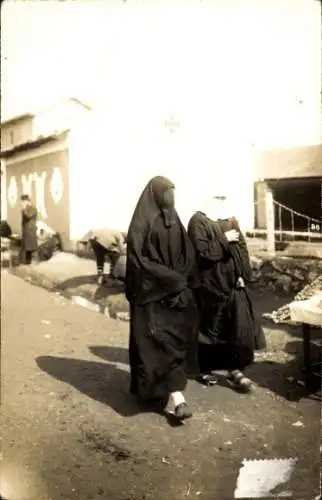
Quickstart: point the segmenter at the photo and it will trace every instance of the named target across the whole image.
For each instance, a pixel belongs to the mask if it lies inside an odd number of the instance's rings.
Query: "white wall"
[[[42,111],[33,118],[33,136],[38,137],[44,135],[51,134],[55,132],[67,130],[71,127],[87,112],[86,109],[75,101],[66,99],[65,101],[59,102],[53,106]]]
[[[287,148],[318,143],[321,135],[320,107],[321,69],[320,5],[308,0],[259,0],[239,1],[227,2],[192,2],[184,8],[172,4],[156,6],[143,2],[141,7],[129,5],[110,11],[105,30],[108,48],[93,88],[97,103],[102,107],[102,116],[74,131],[71,140],[71,166],[73,181],[71,205],[73,233],[79,235],[93,225],[108,225],[126,229],[138,197],[149,178],[158,174],[168,175],[177,184],[177,207],[184,224],[208,195],[219,189],[234,198],[236,206],[235,212],[244,227],[251,227],[253,220],[252,144],[261,149]],[[171,135],[163,124],[172,114],[180,123],[180,129]]]
[[[1,219],[6,221],[7,217],[7,198],[6,179],[6,174],[7,176],[6,168],[6,164],[4,160],[1,160]]]
[[[237,132],[232,144],[232,129],[224,131],[213,140],[212,134],[206,134],[198,126],[199,121],[192,117],[186,117],[178,130],[171,135],[156,113],[136,115],[124,112],[93,114],[73,129],[69,137],[70,181],[70,229],[71,239],[81,238],[90,228],[102,226],[127,230],[136,203],[147,182],[155,175],[163,175],[169,177],[176,185],[176,205],[183,222],[186,225],[194,211],[202,208],[203,199],[221,192],[231,196],[236,202],[236,213],[242,224],[250,228],[253,218],[253,191],[251,146],[237,139]]]

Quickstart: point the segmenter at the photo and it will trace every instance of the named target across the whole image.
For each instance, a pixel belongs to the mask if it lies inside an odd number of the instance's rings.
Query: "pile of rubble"
[[[288,296],[292,296],[301,291],[307,285],[314,282],[318,277],[322,275],[322,261],[315,259],[306,259],[289,257],[261,258],[255,256],[251,256],[252,277],[253,287],[267,291]]]
[[[322,276],[319,276],[311,283],[307,285],[296,295],[294,299],[295,301],[308,300],[316,294],[318,293],[322,293]],[[264,313],[263,317],[274,321],[274,323],[282,323],[293,324],[291,320],[289,304],[286,305],[271,313]]]

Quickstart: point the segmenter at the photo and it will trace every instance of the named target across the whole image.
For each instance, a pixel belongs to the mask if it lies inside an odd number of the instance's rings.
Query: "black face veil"
[[[157,294],[159,298],[170,293],[175,293],[185,288],[187,282],[186,269],[180,269],[180,274],[176,269],[171,269],[160,263],[153,262],[144,257],[143,252],[143,247],[146,240],[150,233],[154,223],[161,213],[165,227],[170,228],[174,224],[179,224],[182,236],[185,267],[190,269],[193,264],[194,253],[185,231],[178,217],[173,204],[166,203],[164,194],[170,189],[174,189],[174,184],[169,180],[163,177],[158,176],[151,179],[145,188],[136,206],[130,225],[127,238],[127,260],[126,283],[126,294],[129,300],[130,300],[134,293],[140,295],[138,289],[155,289],[153,293],[154,301],[156,296],[156,288],[160,289]]]
[[[165,193],[170,189],[174,189],[174,185],[171,181],[164,177],[158,176],[150,180],[143,192],[139,200],[135,209],[129,229],[128,234],[135,232],[140,232],[145,237],[145,230],[149,230],[157,216],[162,213],[167,226],[170,226],[174,222],[175,214],[174,204],[171,206],[166,206],[164,198]]]

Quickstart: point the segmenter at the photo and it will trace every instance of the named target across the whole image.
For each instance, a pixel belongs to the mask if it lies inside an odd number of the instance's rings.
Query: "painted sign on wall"
[[[56,231],[60,233],[66,244],[69,238],[69,185],[68,162],[68,155],[66,151],[61,151],[8,165],[7,174],[7,195],[8,221],[16,232],[20,232],[21,220],[21,205],[20,198],[23,193],[29,195],[38,212],[38,219],[44,221]]]
[[[51,177],[50,186],[50,193],[53,200],[56,204],[60,202],[63,196],[64,190],[64,183],[63,178],[60,167],[54,167]]]
[[[35,202],[38,213],[44,220],[48,218],[48,215],[45,200],[45,184],[47,177],[47,171],[43,171],[39,173],[35,172],[20,175],[20,181],[21,185],[21,192],[35,199]],[[53,200],[57,204],[62,199],[63,189],[63,179],[60,167],[54,167],[51,174],[50,187],[50,194]],[[11,206],[14,207],[18,200],[18,191],[17,180],[15,176],[11,176],[10,178],[8,190],[8,200]]]

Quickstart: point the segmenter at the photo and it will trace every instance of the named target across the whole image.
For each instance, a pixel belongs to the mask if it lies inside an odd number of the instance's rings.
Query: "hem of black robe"
[[[208,373],[213,370],[227,370],[238,369],[243,371],[246,367],[251,366],[254,362],[254,352],[248,349],[238,348],[238,346],[229,345],[228,343],[224,344],[219,344],[207,345],[199,343],[198,348],[198,361],[200,373]]]
[[[177,391],[183,392],[186,389],[188,378],[189,378],[183,366],[179,374],[172,375],[171,372],[165,375],[159,383],[151,384],[147,387],[143,387],[139,380],[131,380],[130,387],[130,393],[138,398],[139,401],[144,402],[165,400],[166,399],[168,400],[171,393]]]

